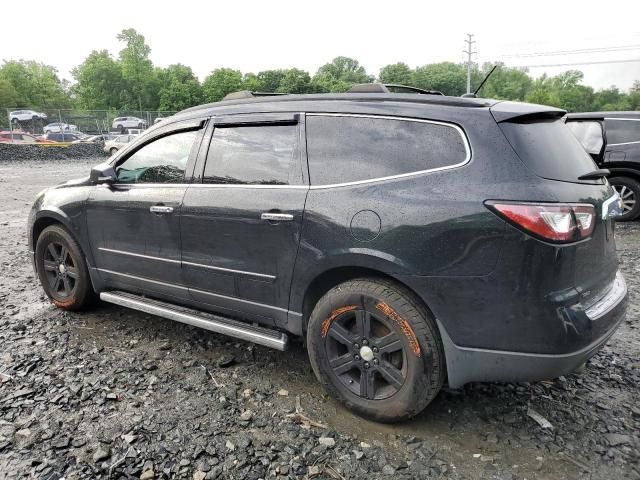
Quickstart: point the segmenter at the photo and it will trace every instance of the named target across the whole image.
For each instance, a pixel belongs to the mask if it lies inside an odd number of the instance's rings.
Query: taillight
[[[585,204],[563,204],[518,202],[510,203],[495,201],[486,201],[486,206],[517,227],[545,240],[560,243],[575,242],[589,237],[593,231],[595,223],[595,209],[593,205]]]

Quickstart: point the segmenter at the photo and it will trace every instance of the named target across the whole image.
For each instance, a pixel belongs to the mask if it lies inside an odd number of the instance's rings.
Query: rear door
[[[182,284],[180,260],[180,217],[182,200],[191,178],[191,173],[202,137],[201,119],[170,125],[156,132],[144,142],[127,151],[116,160],[115,168],[117,176],[117,182],[96,186],[89,198],[86,210],[89,236],[97,268],[101,276],[110,286],[153,294],[165,297],[188,298],[187,290]]]
[[[286,322],[292,273],[296,257],[308,184],[301,157],[304,153],[303,126],[299,114],[262,114],[216,117],[208,151],[202,155],[200,184],[191,185],[185,196],[182,209],[182,262],[184,274],[192,298],[205,308],[270,324]]]

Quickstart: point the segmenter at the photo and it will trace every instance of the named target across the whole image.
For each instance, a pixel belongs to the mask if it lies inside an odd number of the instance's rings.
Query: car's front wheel
[[[39,278],[46,294],[57,307],[67,310],[79,310],[93,302],[96,297],[91,284],[86,263],[80,247],[70,234],[62,226],[53,225],[44,229],[39,236],[36,243],[36,266]]]
[[[357,279],[338,285],[325,294],[316,305],[310,317],[307,334],[307,343],[312,367],[319,380],[328,391],[348,408],[363,416],[382,422],[400,421],[418,414],[435,398],[445,380],[445,369],[443,348],[436,324],[427,309],[407,290],[386,280],[372,279]]]
[[[612,186],[618,193],[622,201],[622,214],[615,219],[618,221],[628,221],[636,219],[640,214],[640,182],[632,178],[626,177],[614,177],[608,180]]]

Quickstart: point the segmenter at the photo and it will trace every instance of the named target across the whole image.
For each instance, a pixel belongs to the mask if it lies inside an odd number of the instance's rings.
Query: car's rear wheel
[[[115,148],[111,148],[110,150],[110,154],[113,155],[118,151],[118,149],[114,147]]]
[[[85,260],[80,247],[70,234],[62,226],[53,225],[44,229],[37,239],[35,256],[38,275],[46,294],[57,307],[67,310],[79,310],[93,302],[96,297],[91,284]]]
[[[122,133],[124,133],[125,129],[124,129],[123,125],[117,125],[116,129],[120,131]]]
[[[17,125],[19,122],[18,118],[15,118],[15,116],[12,120],[12,124],[15,125]]]
[[[142,129],[143,128],[143,124],[141,123],[138,124],[138,129]]]
[[[403,420],[418,414],[435,398],[445,379],[444,353],[436,324],[427,309],[407,290],[386,280],[372,279],[357,279],[336,286],[320,299],[310,317],[307,334],[307,343],[312,367],[319,380],[328,391],[348,408],[363,416],[379,421],[392,422]]]
[[[616,221],[628,221],[636,219],[640,214],[640,182],[634,179],[627,177],[614,177],[608,180],[612,186],[618,193],[622,201],[623,215],[616,217]]]

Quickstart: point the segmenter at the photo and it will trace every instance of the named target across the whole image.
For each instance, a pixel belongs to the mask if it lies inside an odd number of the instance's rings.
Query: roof
[[[640,119],[640,111],[606,111],[604,112],[587,112],[571,113],[567,114],[567,118],[572,119],[592,119],[615,118],[629,118]]]
[[[179,113],[202,112],[232,105],[273,103],[296,102],[338,101],[379,103],[390,102],[399,102],[473,108],[493,106],[498,101],[485,99],[453,97],[449,96],[433,95],[402,94],[358,93],[334,93],[332,94],[298,94],[271,96],[265,96],[222,101],[189,108]]]

